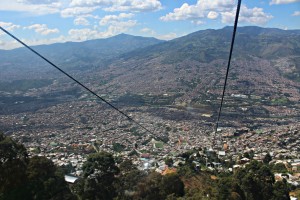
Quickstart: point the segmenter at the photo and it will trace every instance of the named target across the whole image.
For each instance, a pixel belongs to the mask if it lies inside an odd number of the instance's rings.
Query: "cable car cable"
[[[230,49],[230,50],[227,67],[225,79],[224,83],[223,88],[222,96],[220,104],[219,109],[218,115],[215,128],[214,139],[212,140],[215,140],[216,133],[219,127],[219,123],[222,110],[225,93],[226,89],[228,76],[231,62],[232,55],[235,38],[237,27],[239,16],[240,8],[241,4],[241,0],[238,0],[237,8],[236,10],[236,14],[235,18],[233,31],[231,44]]]
[[[155,134],[149,130],[145,127],[139,123],[122,111],[120,110],[116,107],[103,98],[98,95],[93,91],[86,86],[84,84],[77,80],[59,67],[53,63],[45,57],[30,47],[15,36],[11,33],[7,31],[7,30],[0,26],[0,29],[28,49],[41,58],[54,67],[62,73],[71,79],[86,90],[95,96],[99,99],[107,104],[112,108],[117,111],[122,115],[126,117],[129,121],[131,121],[140,127],[153,135]]]

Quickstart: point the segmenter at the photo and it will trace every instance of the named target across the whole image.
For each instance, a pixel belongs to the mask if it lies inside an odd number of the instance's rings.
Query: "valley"
[[[67,153],[66,159],[73,153],[80,155],[89,153],[97,149],[114,152],[116,146],[122,149],[120,153],[128,156],[138,146],[139,151],[157,156],[178,154],[199,147],[222,149],[222,141],[228,141],[226,137],[243,128],[263,141],[268,140],[271,132],[281,135],[286,130],[298,134],[300,112],[299,51],[300,47],[299,43],[300,35],[299,31],[285,31],[277,29],[268,29],[257,27],[240,27],[230,72],[220,124],[220,131],[215,139],[214,131],[224,80],[228,45],[226,41],[230,35],[231,27],[225,27],[225,29],[200,31],[171,41],[161,41],[150,38],[142,38],[123,34],[107,40],[135,47],[127,49],[123,46],[121,50],[111,49],[106,45],[106,49],[93,47],[92,43],[86,42],[82,46],[89,44],[90,50],[80,52],[82,56],[77,56],[78,50],[68,51],[66,55],[57,50],[45,51],[58,47],[62,49],[71,44],[61,44],[39,47],[46,55],[51,52],[53,59],[69,73],[109,102],[127,114],[150,131],[143,130],[53,69],[28,55],[20,57],[24,67],[9,54],[15,55],[25,49],[6,51],[6,60],[1,63],[0,102],[0,123],[1,131],[19,140],[27,147],[43,155]],[[242,152],[250,148],[258,149],[263,144],[253,142],[241,149],[239,144],[232,143],[232,148]],[[300,148],[296,139],[288,149],[292,152]],[[263,152],[268,150],[279,151],[282,146],[265,146]],[[290,53],[286,55],[277,53],[283,49]],[[153,149],[153,139],[160,144]],[[105,45],[104,39],[95,45]],[[178,145],[178,140],[185,141],[183,145]],[[108,54],[96,54],[100,51],[108,52]],[[261,132],[265,133],[261,136],[255,135]],[[287,142],[290,135],[285,135]],[[80,48],[80,44],[72,44]],[[69,62],[73,57],[76,61]],[[277,48],[279,44],[283,48]]]

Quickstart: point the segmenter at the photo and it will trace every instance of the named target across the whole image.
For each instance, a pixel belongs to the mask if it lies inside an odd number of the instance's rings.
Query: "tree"
[[[163,198],[160,192],[160,185],[162,177],[163,176],[156,172],[151,172],[149,175],[138,183],[137,188],[136,199],[151,200],[159,199],[163,199]]]
[[[243,157],[250,159],[250,154],[247,152],[246,151],[243,155]]]
[[[242,198],[243,196],[247,199],[251,200],[258,199],[264,200],[271,199],[273,190],[273,185],[275,181],[274,179],[274,175],[273,174],[268,166],[258,162],[259,161],[252,161],[243,169],[241,169],[236,173],[234,177],[236,181],[237,181],[241,188],[241,191],[237,191]]]
[[[148,176],[141,180],[137,186],[137,190],[136,194],[135,199],[142,199],[151,200],[171,198],[180,197],[184,195],[184,184],[176,173],[168,174],[164,176],[163,176],[156,172],[151,172]]]
[[[118,152],[122,152],[126,147],[125,145],[118,143],[113,143],[113,147],[112,147],[114,151]]]
[[[119,167],[120,169],[120,174],[114,185],[115,185],[116,191],[118,193],[117,200],[120,200],[131,199],[134,195],[136,189],[137,183],[138,183],[142,180],[141,179],[146,177],[146,173],[143,171],[138,170],[136,166],[134,165],[133,164],[131,160],[126,160],[121,163]]]
[[[25,148],[22,144],[18,144],[9,137],[7,137],[0,133],[0,191],[0,198],[7,199],[26,199],[27,197],[25,186],[26,184],[26,168],[28,161],[28,157],[27,152]]]
[[[127,159],[128,160],[124,160],[120,165],[119,168],[121,173],[127,173],[133,170],[136,170],[137,169],[135,165],[133,165],[132,161]]]
[[[274,175],[271,170],[269,165],[254,160],[249,163],[245,168],[240,169],[231,177],[221,177],[219,181],[218,188],[218,199],[222,200],[229,199],[234,199],[257,200],[255,199],[264,200],[284,200],[289,198],[289,193],[290,189],[287,184],[286,180],[282,181],[275,182]]]
[[[180,197],[184,195],[184,185],[182,181],[176,173],[170,173],[172,174],[168,174],[162,177],[162,179],[160,183],[160,188],[159,186],[161,196],[165,199],[168,195],[174,194],[175,196]]]
[[[282,173],[287,173],[288,171],[285,165],[286,164],[280,163],[278,163],[274,165],[272,169],[273,172]]]
[[[268,164],[272,159],[271,155],[268,153],[267,153],[264,158],[263,161],[265,164]]]
[[[4,136],[1,132],[0,134],[0,189],[0,193],[4,192],[19,186],[23,184],[26,179],[26,172],[25,174],[27,164],[28,162],[28,157],[27,152],[24,146],[15,142],[9,137]]]
[[[254,151],[252,150],[250,150],[249,155],[249,159],[253,159],[254,155]]]
[[[115,164],[115,161],[111,153],[104,152],[100,152],[98,153],[90,154],[87,159],[83,166],[83,171],[84,181],[80,181],[78,184],[82,185],[81,190],[75,186],[75,193],[83,199],[108,200],[112,199],[116,194],[113,184],[115,181],[115,177],[119,172],[119,170]]]
[[[272,197],[273,187],[274,181],[275,183],[274,175],[271,171],[268,165],[262,165],[258,172],[258,177],[256,177],[260,180],[258,181],[259,183],[261,188],[261,192],[263,197],[263,199],[271,199]]]
[[[172,167],[173,165],[173,159],[168,157],[165,159],[165,163],[168,167]]]
[[[244,192],[246,199],[250,200],[263,199],[262,196],[260,185],[257,180],[256,181],[255,174],[252,172],[246,174],[241,181],[241,187]]]
[[[85,183],[85,179],[81,178],[79,180],[78,178],[72,186],[71,184],[71,189],[72,193],[76,195],[78,200],[83,199],[84,195],[84,189]]]
[[[218,180],[216,192],[217,196],[216,196],[218,200],[241,200],[246,198],[242,195],[243,193],[239,185],[232,176],[228,176],[230,177],[220,177],[220,179]]]
[[[83,174],[85,178],[89,177],[90,176],[99,176],[104,175],[109,176],[113,176],[119,172],[119,170],[115,164],[115,161],[113,157],[110,153],[102,151],[102,152],[90,154],[87,159],[83,166]]]
[[[17,143],[10,138],[0,134],[0,199],[11,199],[15,200],[20,199],[24,200],[45,199],[72,199],[73,197],[64,180],[63,172],[56,167],[52,161],[44,157],[39,157],[35,156],[29,159],[25,147],[21,144]]]
[[[35,157],[30,158],[27,168],[26,172],[28,181],[27,185],[29,190],[31,194],[31,199],[73,199],[72,195],[64,179],[63,170],[56,167],[53,162],[45,157],[33,156]]]
[[[284,178],[283,181],[277,181],[274,186],[273,196],[272,200],[288,200],[290,199],[289,194],[289,188],[287,184],[287,182]]]

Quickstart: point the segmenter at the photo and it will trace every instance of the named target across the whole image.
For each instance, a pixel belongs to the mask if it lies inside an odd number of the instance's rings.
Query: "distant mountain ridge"
[[[80,42],[73,42],[69,41],[62,43],[57,43],[46,45],[40,45],[30,46],[40,51],[50,50],[53,48],[64,48],[67,50],[71,50],[71,48],[86,48],[90,50],[107,50],[108,45],[119,45],[113,48],[120,48],[120,45],[126,45],[130,43],[129,51],[132,49],[138,48],[142,48],[146,46],[162,42],[164,40],[159,40],[153,37],[149,37],[135,36],[127,34],[122,33],[108,38],[100,39],[98,39],[88,40]],[[18,53],[23,51],[26,49],[23,47],[22,47],[10,50],[1,50],[0,48],[1,53],[8,55],[11,52],[16,52]],[[140,43],[144,41],[144,44]],[[97,53],[101,53],[103,52],[99,52]]]
[[[86,84],[97,93],[116,105],[151,106],[168,106],[185,109],[191,112],[212,115],[216,114],[223,85],[232,34],[232,27],[225,27],[217,30],[211,29],[198,31],[185,36],[168,41],[163,41],[152,38],[146,38],[127,35],[121,35],[106,39],[76,43],[55,44],[35,47],[38,51]],[[233,118],[241,112],[250,118],[242,119],[251,123],[253,116],[265,117],[281,115],[290,120],[294,116],[299,117],[300,85],[300,30],[283,30],[272,28],[265,28],[253,27],[238,27],[226,94],[226,102],[224,106],[224,113]],[[83,100],[90,100],[91,96],[87,94],[81,96],[83,91],[79,89],[67,78],[43,61],[24,49],[18,49],[10,51],[0,51],[0,80],[4,81],[2,88],[14,82],[14,88],[26,84],[20,94],[25,94],[29,88],[39,88],[31,93],[39,96],[42,91],[46,100],[50,99],[48,95],[55,100],[63,96],[67,99],[70,94],[77,100],[79,95]],[[177,114],[171,114],[166,117],[178,117]],[[26,79],[21,81],[9,82],[9,80]],[[34,79],[39,79],[39,84],[35,84]]]
[[[256,26],[247,26],[243,27],[238,27],[238,32],[241,33],[245,33],[255,35],[260,35],[264,34],[271,35],[283,35],[300,34],[300,30],[294,29],[296,30],[285,30],[277,28],[264,28]],[[231,26],[227,26],[222,29],[227,29],[231,31],[232,31],[233,27]]]
[[[214,30],[214,29],[201,30],[173,40],[147,47],[142,50],[125,53],[122,58],[126,60],[134,57],[136,59],[141,58],[160,56],[165,56],[164,62],[169,63],[175,63],[178,61],[185,59],[190,59],[202,62],[209,62],[218,59],[226,59],[228,56],[229,47],[231,40],[233,27],[228,26],[221,29]],[[234,49],[234,57],[256,56],[270,59],[282,56],[300,55],[300,30],[283,30],[275,28],[264,28],[253,26],[248,26],[244,27],[238,27]]]
[[[81,42],[75,42],[57,43],[49,45],[40,45],[32,47],[40,53],[53,62],[65,68],[72,69],[79,69],[84,70],[85,68],[89,68],[93,66],[102,66],[110,60],[126,52],[142,48],[163,42],[164,41],[158,39],[124,34],[120,34],[106,39],[98,39]],[[7,70],[19,69],[20,70],[28,68],[37,70],[48,65],[46,63],[24,47],[11,50],[0,50],[0,69]]]
[[[97,76],[107,80],[107,84],[101,86],[97,89],[103,93],[113,93],[117,95],[124,94],[137,94],[164,95],[172,94],[174,98],[169,98],[168,102],[200,102],[207,105],[206,100],[217,99],[223,84],[226,65],[229,53],[230,45],[232,34],[232,27],[226,27],[217,30],[211,29],[198,31],[185,36],[122,54],[108,66],[109,68],[96,74]],[[230,82],[230,87],[227,92],[230,94],[235,94],[256,95],[266,99],[263,101],[267,102],[271,99],[279,99],[288,97],[289,101],[284,101],[287,103],[300,101],[300,30],[284,30],[273,28],[265,28],[253,27],[238,27],[233,53],[232,66],[229,76]]]
[[[184,59],[190,59],[202,62],[209,62],[216,59],[226,59],[228,55],[229,45],[231,40],[233,27],[227,26],[221,29],[212,29],[202,30],[168,41],[164,41],[153,38],[149,38],[124,34],[120,34],[106,39],[102,39],[90,40],[82,42],[75,42],[57,43],[49,45],[42,45],[34,46],[33,48],[53,61],[67,67],[83,66],[81,68],[87,67],[87,65],[106,65],[114,61],[115,58],[126,60],[135,59],[150,58],[158,56],[164,57],[163,62],[168,63],[175,63]],[[234,52],[235,57],[256,56],[270,59],[285,55],[300,55],[299,42],[300,34],[300,30],[284,30],[276,28],[263,28],[255,26],[247,26],[245,27],[238,27]],[[0,68],[3,64],[22,65],[27,62],[32,66],[45,64],[25,48],[19,48],[12,50],[0,50]]]
[[[50,45],[41,45],[32,47],[50,60],[59,65],[63,68],[71,70],[84,70],[94,68],[101,68],[106,67],[113,63],[132,62],[142,62],[156,58],[159,58],[161,64],[174,64],[179,63],[185,60],[207,63],[220,59],[227,59],[232,33],[233,27],[227,26],[221,29],[212,29],[202,30],[168,41],[164,41],[152,38],[122,34],[106,39],[99,39],[80,42],[74,42],[58,43]],[[244,27],[238,27],[234,49],[233,58],[251,59],[255,57],[270,60],[272,60],[284,57],[289,57],[295,64],[296,71],[300,72],[299,56],[300,54],[300,30],[284,30],[276,28],[265,28],[254,26],[248,26]],[[24,48],[20,48],[12,50],[0,50],[0,68],[4,73],[8,71],[13,74],[15,70],[20,71],[29,68],[33,71],[42,72],[43,69],[50,69],[46,63],[31,52]]]

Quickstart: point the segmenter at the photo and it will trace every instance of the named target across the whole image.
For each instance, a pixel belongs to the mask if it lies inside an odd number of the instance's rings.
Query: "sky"
[[[31,46],[43,44],[48,44],[60,42],[73,41],[77,42],[86,40],[111,37],[123,33],[140,36],[151,37],[165,40],[169,40],[186,35],[199,30],[210,29],[218,29],[230,25],[232,26],[236,10],[237,0],[189,0],[185,1],[177,0],[0,0],[0,26],[6,29],[26,43]],[[239,21],[239,26],[256,26],[277,28],[289,30],[294,29],[300,29],[300,0],[243,0],[242,3]],[[11,49],[20,47],[20,45],[0,30],[0,49]]]

